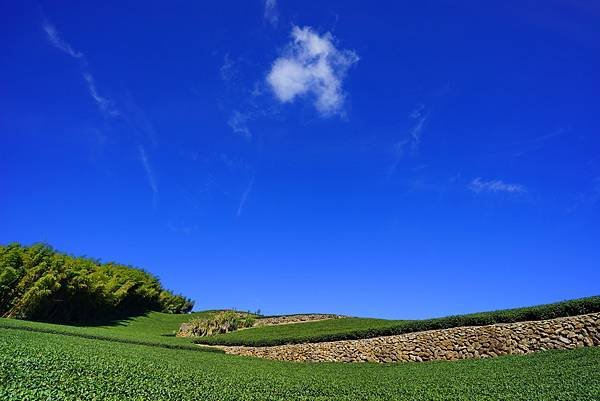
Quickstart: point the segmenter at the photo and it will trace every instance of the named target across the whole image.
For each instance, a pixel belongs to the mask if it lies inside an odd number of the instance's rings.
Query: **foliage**
[[[218,345],[234,345],[265,346],[311,342],[320,342],[340,340],[368,338],[428,330],[465,326],[478,326],[499,323],[509,323],[523,321],[540,320],[591,313],[600,311],[600,296],[595,296],[556,303],[529,307],[446,317],[424,320],[393,320],[354,318],[345,318],[286,325],[257,327],[242,331],[208,337],[199,338],[194,341],[203,344]]]
[[[163,288],[157,278],[143,270],[115,263],[102,264],[95,260],[84,257],[76,257],[58,252],[48,245],[38,244],[27,247],[16,244],[0,247],[0,316],[43,321],[68,322],[90,321],[109,317],[135,315],[150,310],[164,311],[170,313],[188,313],[193,306],[193,302],[185,297],[173,294]]]
[[[188,322],[185,326],[185,330],[189,336],[207,336],[235,331],[241,328],[245,328],[252,327],[256,319],[254,315],[251,314],[228,310],[215,313],[215,314],[198,317]]]
[[[586,401],[598,399],[600,392],[600,348],[594,347],[565,351],[550,351],[524,356],[511,356],[489,359],[448,362],[386,364],[292,363],[271,361],[220,354],[158,348],[39,333],[0,329],[0,399],[8,401],[69,400],[102,400],[111,401],[138,400],[273,401],[328,400],[345,401],[406,400],[421,401],[450,400],[489,401],[512,400]]]
[[[168,348],[186,349],[195,351],[206,350],[208,347],[199,347],[186,338],[175,337],[175,333],[181,324],[191,317],[209,316],[217,312],[209,311],[204,312],[195,312],[191,314],[173,314],[157,312],[152,312],[139,316],[113,321],[108,324],[100,326],[74,326],[0,318],[0,329],[8,329],[47,333],[103,340]]]

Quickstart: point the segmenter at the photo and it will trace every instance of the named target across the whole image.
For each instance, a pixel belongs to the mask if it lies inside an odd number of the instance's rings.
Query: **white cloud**
[[[412,140],[412,146],[413,150],[417,150],[420,144],[422,131],[429,117],[429,113],[425,110],[425,106],[423,104],[419,104],[412,112],[409,116],[416,121],[414,126],[410,133]]]
[[[242,194],[239,204],[237,212],[237,217],[241,216],[243,209],[249,195],[252,190],[254,183],[255,178],[253,174],[246,188]]]
[[[236,74],[235,67],[235,61],[230,58],[229,54],[225,54],[223,64],[219,70],[221,78],[224,81],[229,81],[233,79],[234,78]]]
[[[93,76],[87,72],[83,72],[83,77],[87,84],[90,95],[94,100],[102,112],[114,117],[120,114],[113,106],[112,101],[105,97],[99,95],[95,83]]]
[[[252,139],[252,134],[247,126],[247,122],[250,117],[246,114],[242,113],[238,111],[234,111],[228,120],[228,124],[234,132],[243,136],[247,139]]]
[[[600,203],[600,177],[597,177],[592,180],[591,187],[585,191],[580,193],[576,195],[576,199],[574,204],[566,209],[569,213],[573,212],[579,208],[588,206],[586,207],[594,206]]]
[[[526,192],[525,186],[518,184],[506,183],[501,180],[495,180],[485,181],[478,177],[471,181],[469,188],[472,191],[476,193],[488,192],[489,193],[500,193],[521,194]]]
[[[140,157],[141,162],[146,173],[147,179],[153,194],[153,204],[155,208],[157,204],[158,191],[158,187],[151,167],[144,147],[142,145],[138,145],[138,149]]]
[[[315,97],[315,106],[321,114],[326,115],[340,113],[344,102],[345,96],[342,86],[343,80],[349,67],[360,59],[353,50],[340,50],[335,47],[333,37],[329,32],[320,36],[309,27],[300,28],[296,26],[291,30],[292,41],[280,57],[275,60],[267,77],[267,82],[279,100],[284,103],[291,102],[300,96],[311,95]]]
[[[170,219],[167,223],[167,227],[173,232],[176,233],[181,233],[187,235],[188,235],[195,231],[199,228],[197,224],[191,225],[178,225],[174,224]]]
[[[403,139],[396,142],[393,147],[394,161],[387,173],[388,178],[392,176],[395,172],[400,162],[404,155],[405,151],[405,147],[410,141],[407,139]]]
[[[405,148],[409,145],[413,153],[417,151],[421,141],[422,132],[429,118],[429,113],[423,104],[419,104],[408,116],[415,121],[415,123],[409,133],[407,139],[405,134],[403,139],[397,141],[393,146],[393,150],[394,160],[390,168],[388,169],[387,176],[390,177],[394,174],[400,162],[406,153]]]
[[[61,38],[58,32],[55,27],[47,21],[43,23],[42,27],[46,33],[52,45],[64,52],[72,57],[82,59],[84,58],[84,54],[80,52],[75,50],[66,42]]]
[[[277,0],[265,0],[264,13],[264,17],[273,27],[277,27],[278,22],[279,18],[277,10]]]
[[[83,77],[87,84],[90,95],[94,100],[101,111],[109,116],[114,117],[120,114],[114,107],[113,102],[109,99],[99,94],[93,77],[89,70],[88,64],[86,60],[85,54],[72,48],[70,44],[63,40],[54,26],[47,21],[45,21],[42,26],[51,44],[73,58],[79,59]]]

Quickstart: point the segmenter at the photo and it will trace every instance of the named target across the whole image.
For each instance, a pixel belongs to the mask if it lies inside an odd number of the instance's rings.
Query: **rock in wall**
[[[570,349],[579,347],[600,345],[600,313],[568,317],[548,320],[443,329],[365,339],[262,347],[225,346],[220,347],[225,353],[289,361],[342,362],[388,362],[442,360],[452,360],[472,358],[485,358],[511,354],[524,354],[542,350],[555,349]]]
[[[254,327],[267,326],[285,324],[301,323],[308,322],[333,319],[344,317],[343,316],[330,314],[298,314],[296,315],[288,315],[269,317],[261,318],[256,320]]]

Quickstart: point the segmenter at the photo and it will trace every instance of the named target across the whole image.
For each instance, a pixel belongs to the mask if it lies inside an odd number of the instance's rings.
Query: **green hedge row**
[[[196,345],[188,344],[172,344],[157,342],[132,339],[102,335],[87,333],[81,333],[49,327],[36,327],[18,324],[21,323],[17,320],[10,321],[4,320],[0,322],[0,329],[16,330],[60,335],[90,339],[130,344],[147,346],[171,349],[176,349],[196,351],[223,353],[225,352],[217,348],[205,347],[200,347]]]
[[[195,343],[219,345],[272,346],[276,345],[360,339],[402,334],[421,331],[468,326],[480,326],[501,323],[511,323],[525,321],[535,321],[600,312],[600,296],[584,298],[536,306],[438,318],[423,320],[412,320],[398,321],[386,326],[380,327],[352,329],[346,325],[337,332],[330,329],[338,324],[341,328],[344,319],[329,320],[327,333],[320,333],[316,329],[314,333],[306,334],[313,323],[302,323],[302,327],[298,327],[298,336],[293,336],[294,324],[280,329],[276,326],[249,329],[242,332],[195,339]],[[355,319],[363,328],[365,323],[364,319]],[[259,336],[258,330],[264,330],[267,335]],[[280,337],[276,336],[278,330],[285,334]],[[322,323],[313,327],[323,327]]]

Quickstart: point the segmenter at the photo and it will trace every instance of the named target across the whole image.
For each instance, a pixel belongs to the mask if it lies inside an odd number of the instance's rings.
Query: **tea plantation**
[[[210,315],[213,311],[205,311],[188,314],[172,314],[157,312],[149,312],[144,315],[115,321],[107,324],[92,326],[74,326],[0,318],[0,329],[8,329],[30,331],[73,336],[93,339],[135,344],[142,344],[170,348],[178,348],[196,350],[200,349],[188,339],[175,337],[175,333],[181,324],[193,318]]]
[[[198,338],[195,342],[211,345],[232,345],[265,346],[300,343],[369,338],[387,335],[393,335],[426,330],[439,329],[464,326],[478,326],[499,323],[509,323],[523,321],[540,320],[598,312],[600,311],[600,296],[589,297],[543,305],[454,316],[422,320],[391,320],[360,318],[346,318],[326,320],[297,324],[259,327],[223,334]]]
[[[276,362],[221,354],[168,349],[20,330],[0,328],[0,400],[34,400],[286,400],[525,400],[586,401],[600,399],[600,349],[594,347],[567,351],[550,351],[524,356],[501,357],[494,359],[428,363],[380,364],[311,364]]]
[[[566,351],[546,351],[529,355],[449,362],[382,364],[302,363],[281,362],[227,355],[215,349],[194,345],[191,339],[173,336],[180,324],[194,318],[212,316],[215,310],[184,315],[150,312],[145,315],[94,326],[71,326],[0,318],[0,400],[283,400],[552,400],[577,401],[600,400],[600,347],[592,347]],[[252,344],[296,342],[334,337],[367,336],[392,330],[417,331],[436,325],[451,326],[499,321],[534,319],[590,312],[598,308],[599,296],[549,305],[420,321],[395,321],[376,319],[347,318],[297,324],[246,329],[227,334],[201,338],[206,342],[246,341]]]

